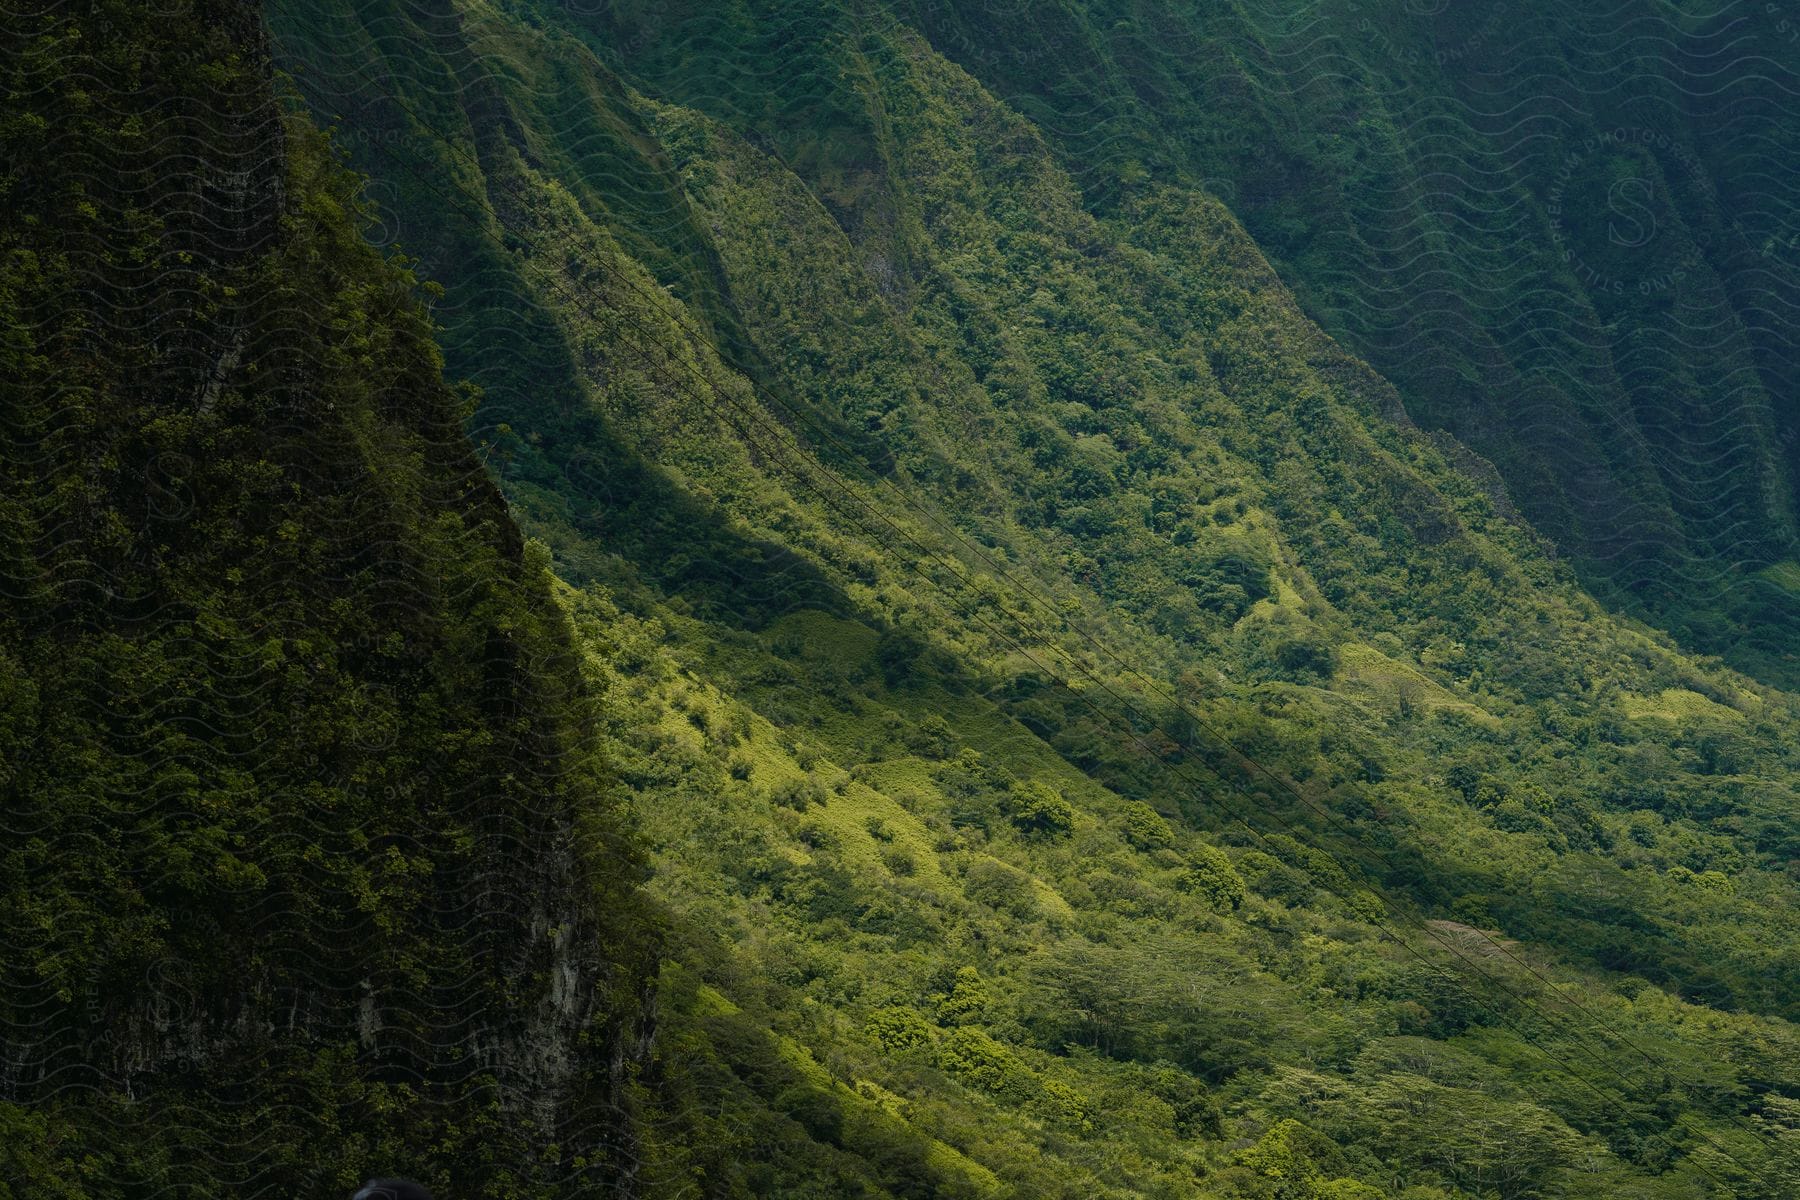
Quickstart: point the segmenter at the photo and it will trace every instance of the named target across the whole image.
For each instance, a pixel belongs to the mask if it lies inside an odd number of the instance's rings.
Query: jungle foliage
[[[6,40],[4,458],[0,458],[0,759],[5,1029],[0,1186],[20,1195],[333,1194],[370,1169],[410,1169],[457,1195],[1368,1198],[1789,1197],[1800,1182],[1800,837],[1794,830],[1800,725],[1781,628],[1721,609],[1724,662],[1658,626],[1698,596],[1621,599],[1603,541],[1626,504],[1567,522],[1568,462],[1531,477],[1522,425],[1468,415],[1531,372],[1494,312],[1548,289],[1576,306],[1568,336],[1642,345],[1655,320],[1559,273],[1552,249],[1471,284],[1440,212],[1382,242],[1368,210],[1438,177],[1379,100],[1486,78],[1436,59],[1418,28],[1212,6],[1191,21],[1152,5],[845,4],[280,1],[266,12],[277,63],[328,139],[282,107],[248,9],[53,8]],[[1732,432],[1719,460],[1753,492],[1715,529],[1658,460],[1606,445],[1608,486],[1663,507],[1673,566],[1787,580],[1792,535],[1782,427],[1731,424],[1780,389],[1782,364],[1756,327],[1721,334],[1694,379],[1648,365],[1624,391],[1531,392],[1580,441],[1698,397]],[[1722,132],[1675,196],[1684,228],[1773,237]],[[1729,322],[1783,311],[1783,263],[1746,300],[1719,244],[1690,239],[1714,275],[1674,295]],[[1341,48],[1361,39],[1302,93],[1259,84],[1296,45]],[[1545,177],[1516,162],[1488,172],[1513,212]],[[1404,296],[1387,325],[1346,303],[1374,280]],[[1557,238],[1599,239],[1566,208]]]
[[[298,0],[271,11],[280,55],[382,196],[383,226],[455,300],[437,311],[451,372],[482,387],[473,429],[524,527],[551,550],[608,720],[608,757],[635,798],[671,927],[650,1090],[669,1106],[638,1182],[711,1195],[1326,1196],[1781,1195],[1792,1181],[1794,709],[1775,653],[1735,656],[1760,682],[1594,600],[1606,556],[1553,518],[1559,487],[1519,475],[1504,420],[1485,442],[1460,420],[1451,333],[1389,384],[1394,348],[1318,298],[1334,261],[1293,241],[1340,218],[1263,206],[1266,196],[1378,204],[1355,180],[1316,190],[1328,167],[1354,176],[1364,157],[1298,95],[1285,114],[1180,93],[1149,58],[1232,41],[1146,6],[926,6],[457,3],[453,17]],[[1781,466],[1752,520],[1764,562],[1790,553]],[[1248,199],[1214,165],[1290,173]],[[1556,401],[1570,429],[1617,422],[1583,396]],[[1775,463],[1783,434],[1743,427],[1745,462]],[[1724,562],[1728,531],[1680,550],[1705,568]],[[1499,359],[1470,405],[1512,386]],[[1449,426],[1495,457],[1495,468],[1434,428]],[[1629,491],[1663,482],[1621,466]]]
[[[449,389],[420,287],[403,259],[368,245],[362,187],[324,137],[277,99],[258,13],[234,2],[177,8],[103,2],[13,15],[0,53],[0,310],[0,830],[0,1196],[341,1195],[399,1161],[455,1194],[538,1197],[617,1177],[634,1139],[616,1072],[640,1037],[655,934],[640,894],[643,856],[598,759],[596,718],[542,551],[530,553],[462,429],[469,398]]]

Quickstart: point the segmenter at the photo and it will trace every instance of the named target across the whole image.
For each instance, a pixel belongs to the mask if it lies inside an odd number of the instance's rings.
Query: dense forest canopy
[[[58,5],[5,34],[0,667],[5,1056],[0,1071],[0,1196],[342,1195],[366,1175],[409,1171],[453,1196],[1190,1197],[1297,1200],[1791,1197],[1800,1179],[1800,824],[1794,361],[1800,44],[1775,5],[1698,14],[1635,0],[1596,16],[1549,4],[764,2],[273,0],[269,5]]]
[[[469,1196],[553,1195],[612,1180],[634,1141],[614,1072],[638,1036],[655,932],[635,891],[643,866],[617,791],[602,773],[592,698],[542,553],[529,552],[460,426],[469,404],[446,385],[432,327],[406,263],[364,241],[362,188],[324,138],[278,99],[257,12],[232,2],[154,11],[128,2],[22,13],[5,31],[0,291],[7,315],[0,403],[0,770],[5,830],[0,853],[0,1196],[348,1195],[367,1169],[400,1155]]]

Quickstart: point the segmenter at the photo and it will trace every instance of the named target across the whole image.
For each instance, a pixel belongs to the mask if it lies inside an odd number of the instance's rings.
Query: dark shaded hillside
[[[456,1195],[492,1197],[627,1191],[637,1151],[627,1083],[642,1049],[654,934],[637,891],[640,857],[596,757],[595,712],[541,552],[527,548],[461,428],[468,400],[448,390],[420,291],[404,265],[367,245],[359,187],[323,138],[277,103],[257,10],[231,2],[162,6],[97,2],[12,14],[0,39],[0,436],[0,1196],[341,1196],[371,1171],[413,1170]]]

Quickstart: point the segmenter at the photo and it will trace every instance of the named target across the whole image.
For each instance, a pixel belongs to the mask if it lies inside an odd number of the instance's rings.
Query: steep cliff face
[[[257,10],[237,3],[58,5],[8,21],[0,61],[9,107],[0,135],[0,286],[6,324],[0,372],[0,1032],[0,1171],[27,1195],[333,1194],[372,1170],[412,1170],[473,1195],[529,1195],[628,1178],[633,1138],[626,1094],[642,1041],[652,934],[635,897],[641,861],[595,757],[593,706],[542,556],[525,545],[460,426],[468,401],[447,388],[420,292],[404,265],[366,244],[358,188],[326,141],[276,99]]]

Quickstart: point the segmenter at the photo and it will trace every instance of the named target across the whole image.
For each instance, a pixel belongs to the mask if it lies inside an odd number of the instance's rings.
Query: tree
[[[1137,849],[1146,851],[1168,847],[1172,841],[1172,834],[1166,820],[1150,806],[1140,801],[1133,801],[1126,805],[1124,820],[1124,832],[1127,839]]]
[[[1055,837],[1065,836],[1073,829],[1075,810],[1056,788],[1040,780],[1016,782],[1008,793],[1007,814],[1014,825],[1027,834]]]
[[[1215,847],[1201,843],[1190,849],[1188,865],[1177,878],[1177,886],[1184,892],[1202,897],[1218,912],[1234,911],[1243,905],[1246,895],[1245,885],[1228,856]]]

